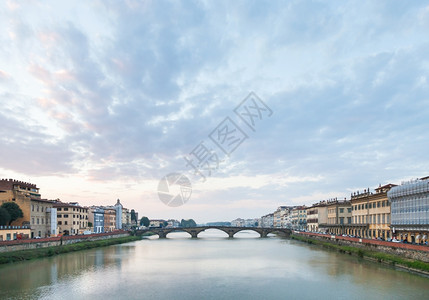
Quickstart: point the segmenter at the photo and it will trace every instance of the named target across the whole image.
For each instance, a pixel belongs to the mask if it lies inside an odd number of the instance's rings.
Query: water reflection
[[[92,272],[98,268],[105,268],[113,265],[119,269],[126,255],[133,251],[134,245],[124,246],[117,245],[112,247],[100,248],[70,253],[57,256],[12,264],[4,265],[0,266],[0,298],[7,294],[10,297],[15,294],[28,293],[27,297],[32,298],[38,298],[38,293],[34,294],[34,290],[40,287],[54,285],[73,277],[78,276],[86,272]]]

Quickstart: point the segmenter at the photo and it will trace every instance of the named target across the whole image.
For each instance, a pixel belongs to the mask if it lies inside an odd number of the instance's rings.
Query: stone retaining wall
[[[384,241],[346,237],[340,236],[319,234],[315,233],[303,232],[294,232],[294,234],[310,237],[314,238],[319,240],[326,241],[340,245],[348,246],[352,246],[354,247],[372,251],[377,251],[389,254],[400,256],[411,259],[425,262],[429,262],[429,246],[408,244],[388,242]]]
[[[0,242],[0,252],[6,252],[23,250],[41,248],[47,247],[64,245],[87,241],[94,241],[129,236],[129,233],[125,231],[115,231],[115,232],[95,234],[86,235],[68,236],[38,239],[17,240],[11,241],[4,241]]]

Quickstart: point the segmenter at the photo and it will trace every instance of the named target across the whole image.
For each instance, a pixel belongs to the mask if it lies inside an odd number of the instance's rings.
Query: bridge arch
[[[165,237],[168,237],[168,234],[176,232],[184,232],[188,234],[191,238],[193,237],[191,232],[189,232],[183,228],[174,228],[170,230],[166,230],[164,231],[165,233]]]
[[[212,227],[208,227],[206,228],[203,229],[205,230],[201,230],[198,234],[199,235],[200,233],[204,233],[208,230],[211,230],[219,232],[219,231],[225,233],[227,238],[229,235],[229,234],[225,229],[221,228]]]
[[[263,235],[261,231],[256,228],[252,227],[246,227],[244,228],[240,228],[235,231],[233,235],[235,235],[237,233],[244,231],[252,231],[257,233],[261,236],[259,237],[263,237]]]

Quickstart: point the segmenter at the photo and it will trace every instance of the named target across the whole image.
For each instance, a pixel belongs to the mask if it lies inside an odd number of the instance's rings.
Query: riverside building
[[[375,189],[375,193],[371,192],[369,188],[364,190],[363,192],[356,192],[351,194],[352,216],[352,224],[347,227],[347,234],[358,236],[364,238],[378,238],[387,239],[392,237],[390,226],[390,206],[387,195],[388,191],[397,185],[391,184],[380,186]]]
[[[307,208],[307,230],[310,231],[315,232],[319,231],[319,224],[326,224],[327,222],[327,202],[325,201],[319,201],[321,202],[312,205],[311,207]]]
[[[51,215],[53,204],[49,201],[41,198],[38,187],[34,184],[11,179],[2,179],[0,182],[0,205],[6,202],[14,202],[19,206],[23,213],[23,217],[12,222],[11,226],[18,226],[26,228],[30,228],[30,237],[48,237],[56,234],[56,214]]]
[[[345,199],[342,201],[335,198],[327,201],[327,224],[319,224],[319,227],[323,230],[329,233],[339,235],[346,233],[346,227],[352,223],[352,212],[351,203]]]
[[[402,183],[400,186],[393,187],[388,193],[388,198],[391,208],[391,225],[393,235],[398,239],[412,243],[418,243],[420,244],[427,243],[429,232],[429,177],[425,177],[417,180]]]
[[[88,208],[80,206],[78,203],[74,202],[68,203],[64,203],[59,200],[52,201],[53,205],[57,212],[57,221],[59,234],[66,235],[72,235],[83,234],[88,228]]]

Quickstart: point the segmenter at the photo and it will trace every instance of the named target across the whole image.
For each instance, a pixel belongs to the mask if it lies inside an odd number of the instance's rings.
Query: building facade
[[[6,202],[14,202],[19,206],[23,213],[23,217],[13,221],[11,225],[14,226],[29,227],[31,231],[30,236],[31,238],[38,237],[47,237],[53,234],[51,226],[51,210],[52,206],[51,202],[41,198],[38,187],[34,184],[11,179],[2,179],[0,182],[0,205]],[[52,228],[56,228],[56,224],[52,224]]]
[[[117,213],[116,209],[112,208],[104,208],[104,232],[111,232],[115,230],[116,228],[117,223],[116,222],[116,213]]]
[[[290,225],[290,218],[287,217],[290,213],[293,208],[294,207],[285,206],[281,206],[277,208],[277,209],[273,214],[273,226],[279,228],[286,227],[286,223],[289,223]]]
[[[62,235],[73,235],[82,234],[88,229],[88,208],[80,206],[77,202],[65,203],[58,200],[53,200],[53,208],[55,208],[57,212],[58,233]]]
[[[95,233],[103,233],[104,231],[104,209],[97,207],[93,206],[88,209],[88,223],[92,223],[92,226],[89,226],[91,231]]]
[[[261,217],[261,222],[260,226],[266,228],[270,228],[274,226],[274,214],[272,213],[265,215]]]
[[[13,240],[26,239],[30,238],[31,231],[30,227],[24,226],[0,226],[0,241],[6,241]]]
[[[391,227],[393,236],[400,240],[412,243],[424,244],[427,243],[429,234],[429,177],[425,177],[420,179],[403,183],[399,186],[393,187],[388,193],[388,198],[391,208]]]
[[[327,208],[326,201],[322,201],[320,202],[312,205],[311,207],[307,208],[307,229],[308,231],[317,232],[319,231],[319,224],[326,224],[327,222]]]
[[[392,234],[390,228],[390,204],[388,200],[387,194],[390,189],[396,185],[392,184],[388,184],[383,186],[379,185],[379,187],[375,189],[375,193],[371,192],[369,188],[361,192],[356,192],[351,195],[352,215],[352,225],[348,228],[347,233],[351,235],[366,238],[373,238],[388,239],[392,237]]]
[[[40,199],[35,198],[31,198],[31,213],[30,211],[31,218],[30,222],[31,230],[31,238],[38,237],[49,237],[56,234],[56,224],[54,223],[52,224],[54,225],[51,229],[51,221],[55,222],[55,217],[52,221],[51,216],[53,205],[51,201]]]
[[[306,206],[297,206],[292,209],[291,214],[291,225],[292,229],[299,230],[299,231],[306,230],[307,228],[307,210]]]
[[[341,235],[346,233],[347,226],[352,224],[352,213],[351,202],[346,200],[341,201],[335,199],[327,201],[327,224],[319,224],[319,227],[323,227],[322,230],[332,234]]]
[[[117,199],[117,203],[114,206],[116,214],[115,223],[115,228],[118,229],[122,229],[122,217],[123,219],[122,212],[123,208],[122,204],[121,204],[119,199]]]

